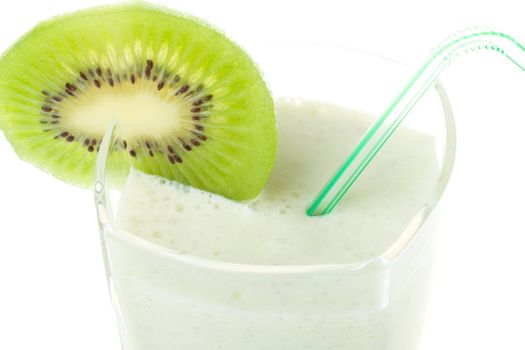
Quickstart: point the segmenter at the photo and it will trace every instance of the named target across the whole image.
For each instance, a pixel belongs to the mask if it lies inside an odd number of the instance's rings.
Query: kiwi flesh
[[[236,200],[243,200],[255,197],[264,185],[273,167],[277,145],[277,135],[273,99],[256,65],[244,51],[219,31],[198,19],[143,2],[93,8],[54,18],[39,24],[11,47],[0,59],[0,127],[20,157],[68,182],[83,186],[92,186],[97,151],[105,131],[112,122],[117,122],[121,143],[116,151],[124,163],[128,162],[141,171],[171,179]]]

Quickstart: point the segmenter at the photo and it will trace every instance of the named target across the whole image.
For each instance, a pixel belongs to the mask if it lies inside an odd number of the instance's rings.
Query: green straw
[[[525,62],[525,48],[511,36],[501,32],[476,29],[471,29],[459,33],[438,45],[431,55],[414,74],[407,84],[379,118],[371,126],[360,140],[350,155],[321,190],[307,210],[307,216],[318,216],[327,214],[331,212],[355,182],[375,156],[398,127],[410,111],[442,72],[457,56],[474,51],[488,50],[500,53],[524,71],[524,66],[517,62],[516,58],[521,56],[521,62]]]

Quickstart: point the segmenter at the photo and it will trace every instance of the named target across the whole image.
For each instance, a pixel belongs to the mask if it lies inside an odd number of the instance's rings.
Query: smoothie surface
[[[275,168],[260,197],[249,203],[233,202],[222,197],[134,171],[129,177],[120,204],[117,221],[120,228],[132,234],[183,253],[210,259],[245,264],[278,265],[341,264],[362,261],[378,256],[392,245],[431,195],[440,172],[433,139],[426,134],[401,126],[331,214],[323,217],[308,217],[305,213],[308,204],[349,153],[375,117],[362,112],[318,102],[287,98],[276,101],[279,133],[279,149]]]

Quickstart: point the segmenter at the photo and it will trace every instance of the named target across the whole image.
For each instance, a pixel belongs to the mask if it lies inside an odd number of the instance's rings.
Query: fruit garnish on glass
[[[241,48],[212,26],[196,18],[142,2],[89,9],[42,22],[13,45],[0,60],[0,127],[20,157],[68,182],[92,187],[96,154],[105,131],[111,123],[118,123],[122,145],[114,156],[146,173],[157,175],[236,200],[252,199],[258,194],[268,178],[275,159],[277,140],[273,99],[256,65]]]

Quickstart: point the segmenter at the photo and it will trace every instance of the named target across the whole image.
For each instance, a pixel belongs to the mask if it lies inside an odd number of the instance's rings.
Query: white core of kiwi
[[[171,137],[175,134],[181,134],[185,127],[185,120],[190,119],[189,113],[191,102],[177,96],[169,95],[168,90],[158,91],[153,82],[147,81],[132,87],[128,83],[120,88],[106,86],[99,89],[88,89],[77,98],[71,98],[64,101],[62,107],[63,118],[61,122],[65,130],[69,130],[73,133],[88,135],[99,135],[104,134],[104,127],[114,122],[118,124],[121,135],[128,140],[153,139],[160,139]]]

